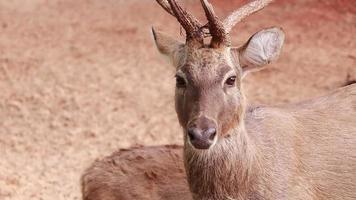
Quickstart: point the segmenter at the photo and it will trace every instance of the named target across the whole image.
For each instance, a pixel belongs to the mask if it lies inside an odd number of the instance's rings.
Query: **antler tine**
[[[189,43],[193,41],[198,41],[202,46],[203,44],[203,38],[204,34],[202,29],[201,28],[202,26],[200,22],[193,16],[185,11],[176,1],[177,0],[156,0],[159,5],[170,14],[176,18],[184,29],[185,29],[186,33],[186,37],[187,43]]]
[[[210,33],[212,36],[212,38],[210,46],[214,48],[218,48],[222,45],[229,46],[230,44],[230,39],[227,32],[225,30],[224,24],[218,18],[213,9],[213,6],[207,1],[209,0],[201,0],[202,5],[209,23],[208,25]]]
[[[201,28],[201,24],[196,18],[185,11],[176,1],[177,0],[168,0],[169,5],[170,3],[171,8],[177,19],[182,26],[185,30],[186,32],[187,42],[193,41],[197,41],[201,44],[203,44],[203,40],[204,36],[203,32]]]
[[[166,1],[168,0],[156,0],[159,5],[170,14],[175,17],[175,15],[170,6],[168,2]]]
[[[225,30],[229,33],[234,26],[244,18],[255,12],[259,11],[273,1],[274,0],[256,0],[249,3],[238,9],[231,14],[225,19],[223,23],[224,23]]]

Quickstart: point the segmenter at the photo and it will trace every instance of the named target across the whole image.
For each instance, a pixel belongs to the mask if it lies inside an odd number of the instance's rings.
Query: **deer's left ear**
[[[251,71],[261,70],[265,65],[277,59],[278,59],[281,50],[284,42],[284,33],[281,28],[273,27],[274,28],[265,29],[256,33],[250,38],[246,44],[239,48],[232,48],[231,51],[235,58],[237,57],[240,65],[242,69],[244,75]]]

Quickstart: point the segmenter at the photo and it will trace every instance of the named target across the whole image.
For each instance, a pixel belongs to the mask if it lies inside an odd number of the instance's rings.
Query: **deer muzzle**
[[[194,148],[199,149],[208,149],[213,145],[215,141],[217,136],[217,132],[216,125],[213,121],[207,118],[203,117],[199,119],[198,119],[194,122],[188,127],[187,132],[189,142]]]

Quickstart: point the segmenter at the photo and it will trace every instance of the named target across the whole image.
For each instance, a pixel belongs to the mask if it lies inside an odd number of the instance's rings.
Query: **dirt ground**
[[[182,136],[174,111],[174,69],[160,57],[155,49],[149,29],[153,25],[174,35],[179,36],[179,27],[175,20],[167,14],[152,0],[32,0],[28,1],[16,0],[11,1],[0,0],[0,199],[35,200],[58,200],[81,199],[79,179],[82,172],[95,158],[106,155],[119,148],[135,145],[152,145],[174,143],[181,144]],[[236,46],[243,44],[253,33],[263,28],[277,25],[282,27],[286,33],[285,45],[280,59],[265,70],[251,75],[244,81],[248,98],[252,104],[277,104],[297,101],[319,95],[343,85],[348,77],[356,79],[356,2],[352,0],[279,0],[264,10],[248,18],[235,28],[233,34],[233,41]],[[242,4],[241,0],[212,1],[219,16],[225,16],[236,7]],[[203,14],[197,0],[182,0],[187,8],[203,20]]]

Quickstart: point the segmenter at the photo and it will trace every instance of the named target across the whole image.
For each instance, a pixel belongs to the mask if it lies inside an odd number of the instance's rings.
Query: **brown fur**
[[[182,154],[182,147],[174,145],[167,145],[156,147],[137,147],[129,149],[122,149],[105,158],[96,161],[86,170],[81,179],[83,199],[88,200],[129,200],[133,199],[148,200],[163,200],[186,199],[191,198],[186,180],[183,163]],[[179,184],[172,184],[172,181],[177,181]]]
[[[215,196],[199,197],[199,199],[228,199],[228,195],[233,199],[347,199],[355,199],[356,195],[356,134],[356,84],[341,88],[329,95],[297,104],[275,107],[249,107],[246,112],[245,122],[246,130],[228,139],[233,142],[228,146],[222,145],[201,154],[192,155],[185,163],[191,163],[191,173],[198,173],[207,175],[191,177],[201,193]],[[141,199],[190,199],[183,166],[183,156],[181,147],[148,147],[136,148],[114,154],[102,160],[96,161],[85,173],[82,178],[83,196],[85,200],[97,199],[110,200]],[[186,149],[186,154],[195,154]],[[212,188],[218,192],[212,195]],[[226,191],[231,193],[226,195]]]
[[[266,107],[250,108],[246,115],[246,129],[229,142],[218,144],[211,151],[196,155],[187,155],[195,161],[188,163],[188,179],[196,193],[196,199],[247,199],[356,199],[356,153],[355,149],[356,143],[356,84],[340,89],[330,95],[298,104],[279,107]]]

